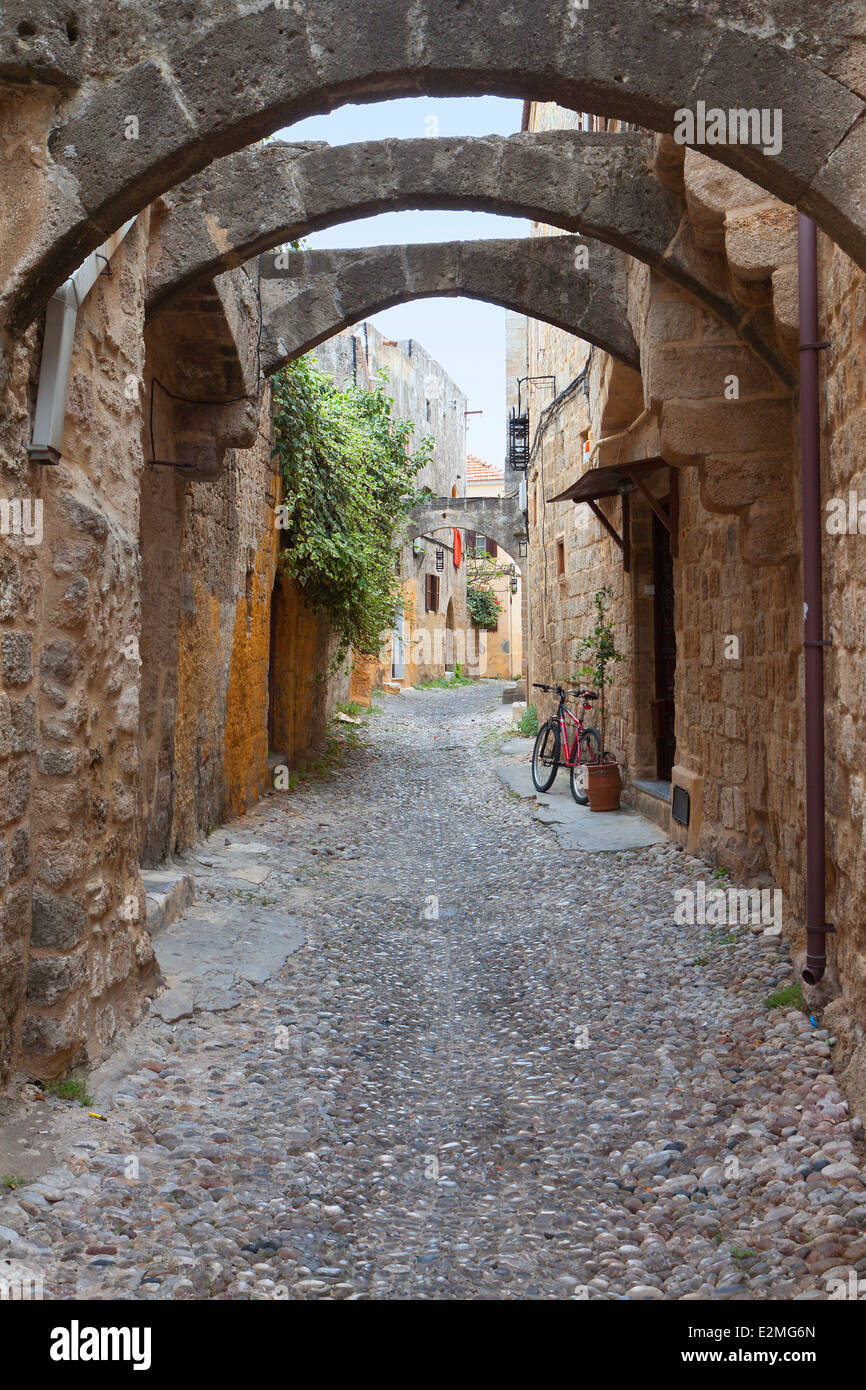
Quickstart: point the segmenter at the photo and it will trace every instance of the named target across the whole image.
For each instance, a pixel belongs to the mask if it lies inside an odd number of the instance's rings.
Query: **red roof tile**
[[[504,480],[504,472],[495,468],[470,453],[467,457],[467,482],[500,482]]]

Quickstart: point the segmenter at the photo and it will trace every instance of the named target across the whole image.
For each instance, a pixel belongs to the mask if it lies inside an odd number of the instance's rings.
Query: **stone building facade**
[[[485,567],[492,565],[490,588],[501,608],[496,627],[479,633],[478,641],[482,672],[489,678],[522,679],[524,666],[523,631],[526,618],[523,581],[519,562],[494,539],[469,530],[466,543],[468,556],[474,551],[490,558],[482,563]],[[503,497],[505,481],[503,470],[497,470],[482,460],[470,455],[467,462],[467,497]],[[470,559],[469,570],[471,575],[472,564]]]
[[[638,261],[629,270],[628,317],[641,349],[640,373],[545,323],[512,318],[508,336],[509,374],[556,378],[528,386],[534,440],[527,480],[530,536],[531,681],[569,680],[577,668],[577,644],[592,626],[594,593],[609,586],[609,612],[623,660],[608,695],[608,744],[620,760],[628,800],[701,856],[751,885],[782,888],[786,932],[802,943],[804,800],[803,650],[798,409],[791,383],[797,373],[797,240],[795,211],[744,179],[666,137],[655,140],[656,176],[684,199],[683,239],[771,337],[792,375],[775,374],[726,323]],[[862,541],[854,534],[834,535],[824,534],[827,655],[827,917],[837,928],[821,998],[836,995],[827,1013],[845,1039],[853,1090],[863,1092],[866,991],[864,944],[862,765]],[[866,290],[862,272],[826,237],[820,236],[821,336],[832,344],[822,364],[824,501],[862,496]],[[595,502],[616,539],[586,502],[555,501],[589,471],[654,460],[642,477],[655,505],[633,484]],[[569,128],[577,118],[552,105],[530,107],[529,129]],[[672,817],[671,788],[688,792],[688,826]]]

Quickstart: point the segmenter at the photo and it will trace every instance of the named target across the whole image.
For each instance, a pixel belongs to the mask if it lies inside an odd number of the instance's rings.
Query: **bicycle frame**
[[[573,714],[567,708],[563,700],[557,713],[561,732],[561,752],[566,756],[560,758],[560,765],[569,768],[582,765],[582,754],[581,735],[585,728],[583,721],[580,717]],[[574,726],[574,745],[569,745],[568,731],[566,723],[567,718]]]

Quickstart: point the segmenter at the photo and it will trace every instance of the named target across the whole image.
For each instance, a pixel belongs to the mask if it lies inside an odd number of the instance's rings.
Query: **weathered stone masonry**
[[[255,295],[245,271],[237,271],[187,295],[144,329],[150,213],[134,225],[78,314],[61,465],[37,469],[27,462],[41,344],[33,329],[11,359],[3,425],[2,494],[36,498],[43,503],[44,537],[40,546],[4,536],[0,543],[2,690],[0,697],[0,845],[2,1032],[2,1081],[14,1064],[43,1076],[103,1055],[117,1033],[133,1021],[156,980],[139,867],[183,850],[212,826],[242,811],[267,788],[270,613],[278,540],[274,519],[280,484],[273,464],[268,387],[257,379]],[[295,757],[315,746],[343,677],[312,717],[305,707]],[[332,641],[327,634],[318,670],[326,670]],[[191,401],[232,401],[230,405],[194,405]],[[152,465],[156,457],[186,469]]]
[[[547,316],[615,351],[632,324],[625,369],[600,354],[590,373],[590,417],[596,436],[626,426],[638,401],[652,412],[629,444],[662,452],[682,473],[676,599],[682,656],[677,669],[678,766],[704,810],[703,843],[732,862],[770,871],[786,888],[795,918],[799,899],[798,683],[794,416],[782,367],[793,313],[787,200],[811,213],[842,250],[824,249],[832,297],[827,316],[844,356],[827,366],[828,457],[832,483],[858,485],[862,279],[842,252],[865,265],[863,22],[855,4],[765,6],[758,35],[750,5],[679,0],[598,0],[586,16],[569,4],[425,3],[400,12],[387,0],[344,4],[336,32],[331,0],[247,9],[219,0],[190,20],[170,6],[140,5],[132,27],[100,0],[40,7],[36,21],[14,0],[0,18],[0,79],[4,84],[2,176],[16,196],[0,231],[4,334],[0,364],[3,489],[47,504],[43,550],[5,539],[0,560],[0,644],[5,702],[0,708],[3,1053],[59,1070],[83,1050],[94,1056],[135,1008],[152,966],[143,934],[136,854],[182,845],[208,817],[254,795],[261,769],[263,701],[246,701],[247,679],[261,680],[264,634],[255,604],[267,586],[272,494],[263,427],[242,401],[223,408],[159,399],[157,422],[166,462],[193,462],[197,481],[150,477],[149,380],[129,397],[125,388],[152,369],[182,397],[249,397],[249,285],[242,271],[184,305],[211,323],[214,355],[197,385],[183,386],[197,355],[172,360],[155,324],[146,364],[142,347],[151,207],[167,188],[295,118],[355,95],[501,91],[602,111],[669,134],[677,107],[699,100],[750,108],[772,91],[784,109],[785,142],[778,158],[741,145],[714,151],[737,175],[726,186],[658,144],[658,179],[689,208],[665,274],[684,272],[729,306],[744,306],[739,340],[645,269],[630,269],[604,304],[563,279],[568,309]],[[863,1019],[857,857],[860,829],[858,559],[839,545],[826,564],[845,589],[830,670],[840,700],[831,733],[831,884],[843,922],[838,952],[847,1018]],[[68,421],[69,453],[52,475],[25,463],[40,343],[35,329],[50,291],[132,214],[142,214],[80,318]],[[361,264],[319,262],[320,282],[345,317],[413,293],[491,289],[490,253],[423,250],[402,282],[386,252]],[[726,366],[743,374],[747,392],[735,410],[722,410],[712,384]],[[742,628],[741,667],[719,668],[716,623]],[[647,761],[651,731],[624,718],[634,768]],[[635,586],[647,553],[649,516],[634,506]],[[747,342],[774,346],[773,381],[742,354]],[[531,253],[548,271],[521,291],[541,300],[556,248]],[[630,688],[647,687],[652,661],[636,646]],[[173,564],[161,566],[161,518],[178,541]],[[596,533],[578,550],[610,562]],[[745,174],[771,192],[742,197]],[[199,654],[212,643],[219,658],[203,673]],[[576,621],[588,592],[586,575],[574,595]],[[645,610],[645,587],[623,596]],[[130,116],[143,125],[137,140],[125,134]],[[370,275],[388,285],[370,302]],[[290,310],[312,307],[302,287]],[[168,633],[152,620],[164,604]],[[215,733],[232,731],[221,756]],[[146,813],[136,821],[139,779]],[[768,730],[756,753],[753,727]],[[272,333],[272,362],[285,358]]]
[[[592,593],[605,582],[611,584],[618,645],[628,655],[611,690],[609,740],[622,759],[629,799],[706,857],[751,882],[783,889],[787,931],[796,935],[803,920],[803,800],[802,594],[799,557],[799,470],[796,403],[783,381],[768,374],[716,318],[637,264],[630,274],[629,316],[641,346],[641,378],[597,352],[587,367],[585,388],[548,416],[537,439],[529,481],[533,568],[533,679],[563,678],[574,669],[574,641],[590,627]],[[820,997],[839,994],[826,1013],[845,1043],[848,1092],[862,1110],[866,1013],[863,962],[861,766],[862,566],[858,536],[824,537],[827,632],[833,643],[827,658],[827,916],[839,927],[830,949],[836,966]],[[583,441],[612,437],[591,456],[601,466],[660,454],[676,467],[679,485],[678,554],[673,563],[676,643],[676,758],[672,781],[690,790],[692,823],[687,833],[670,820],[669,810],[634,784],[656,776],[654,606],[650,508],[639,494],[630,496],[631,574],[625,575],[620,552],[586,507],[548,501],[586,470]],[[696,153],[660,147],[660,166],[685,197],[696,245],[717,258],[740,302],[772,315],[779,351],[794,357],[797,330],[795,217],[792,210]],[[821,239],[822,334],[832,342],[824,366],[825,499],[862,493],[863,276],[838,247]],[[529,325],[528,371],[556,371],[560,391],[587,362],[586,348],[543,325]],[[565,544],[566,575],[550,580],[556,542]],[[615,527],[622,526],[618,499],[600,504]],[[668,476],[660,469],[654,483],[656,497],[666,497]],[[735,375],[739,397],[726,400],[725,383]]]

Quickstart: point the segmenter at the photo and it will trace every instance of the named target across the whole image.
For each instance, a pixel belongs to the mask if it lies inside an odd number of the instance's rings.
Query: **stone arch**
[[[413,299],[444,296],[482,299],[546,321],[584,338],[632,367],[639,367],[639,354],[627,317],[627,258],[613,248],[592,242],[589,270],[575,270],[575,250],[587,247],[587,239],[553,237],[539,239],[428,244],[345,251],[307,251],[287,254],[282,271],[271,258],[266,264],[263,281],[262,371],[268,375],[349,325],[378,311]]]
[[[401,8],[389,0],[344,0],[336,15],[332,0],[305,0],[290,7],[268,3],[239,13],[233,4],[214,4],[190,27],[144,13],[140,32],[121,48],[101,2],[94,0],[88,8],[89,73],[80,90],[57,109],[48,141],[52,220],[25,269],[48,293],[108,234],[172,186],[219,158],[305,116],[348,101],[412,95],[503,94],[591,110],[670,134],[680,110],[700,101],[727,109],[765,108],[770,93],[783,118],[784,137],[777,155],[753,145],[715,145],[717,158],[812,216],[854,260],[866,267],[866,212],[861,193],[866,144],[866,103],[858,91],[850,49],[856,10],[842,24],[837,5],[816,10],[809,0],[773,0],[757,32],[749,3],[693,5],[692,0],[595,0],[585,8],[569,0],[510,0],[421,0]],[[6,77],[30,77],[33,56],[13,54],[3,68]],[[139,113],[146,127],[138,141],[123,138],[128,114]]]
[[[526,559],[520,560],[518,543],[527,539],[526,522],[516,497],[458,498],[432,498],[415,508],[411,514],[407,530],[407,540],[446,529],[471,530],[495,540],[500,549],[514,562],[524,579],[528,577],[528,565]]]
[[[470,209],[528,218],[607,242],[660,271],[730,323],[779,376],[789,382],[792,375],[773,342],[772,315],[744,305],[727,289],[716,258],[699,247],[692,233],[683,198],[662,183],[654,170],[655,139],[645,134],[557,131],[504,137],[383,140],[338,147],[277,142],[241,151],[217,162],[167,196],[170,212],[157,228],[150,257],[147,311],[152,317],[191,281],[210,279],[264,251],[341,222],[409,208]]]

